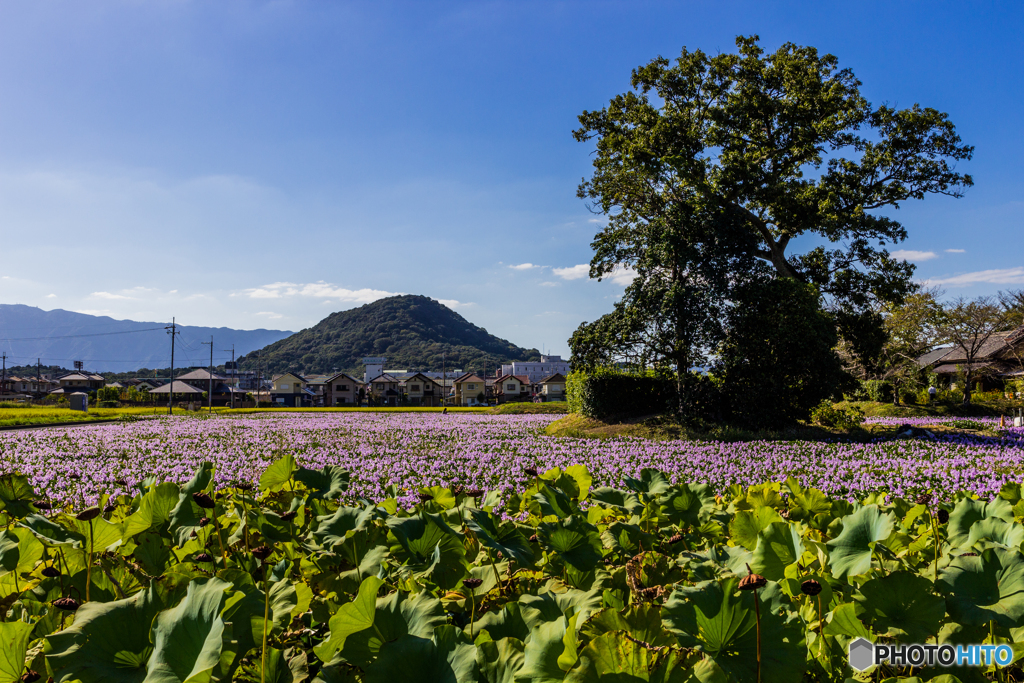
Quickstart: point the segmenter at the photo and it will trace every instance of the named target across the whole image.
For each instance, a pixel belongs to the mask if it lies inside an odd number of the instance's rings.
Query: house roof
[[[541,384],[554,383],[566,383],[566,378],[560,373],[555,373],[539,381]]]
[[[73,372],[58,378],[62,381],[67,380],[73,380],[77,381],[80,380],[89,381],[103,378],[95,375],[88,375],[83,373]]]
[[[952,351],[951,347],[946,346],[941,348],[931,350],[917,358],[915,362],[922,368],[937,362]]]
[[[339,372],[326,377],[324,381],[325,384],[329,384],[335,381],[340,378],[345,378],[351,381],[357,385],[361,385],[364,383],[362,380],[358,379],[347,373],[343,372]]]
[[[398,379],[392,376],[385,373],[385,374],[380,375],[370,381],[371,384],[376,383],[397,383],[400,381]]]
[[[473,373],[466,373],[461,376],[455,379],[453,383],[466,383],[471,382],[478,383],[482,383],[485,381]]]
[[[188,381],[197,381],[195,380],[209,381],[212,374],[212,379],[215,381],[225,381],[229,378],[212,373],[211,373],[206,369],[197,369],[176,378],[177,380]]]
[[[170,393],[173,385],[173,394],[202,394],[203,392],[189,384],[176,379],[172,382],[169,382],[159,387],[153,389],[148,393],[156,394]]]
[[[272,382],[276,382],[281,379],[288,377],[291,377],[305,384],[307,381],[304,377],[295,373],[290,372],[279,375],[277,375],[272,378]]]
[[[117,388],[124,388],[124,385],[123,385],[118,382],[112,382],[114,383],[110,383],[106,384],[106,387]]]
[[[974,355],[975,361],[990,360],[999,357],[1009,346],[1008,342],[1011,338],[1020,337],[1020,328],[1014,330],[994,333],[983,342],[980,348]],[[952,347],[949,354],[941,358],[945,362],[962,362],[967,359],[963,348],[957,347]]]
[[[411,381],[420,380],[424,381],[426,383],[431,383],[440,386],[440,383],[432,378],[417,372],[411,376],[406,378],[405,381],[407,383]]]

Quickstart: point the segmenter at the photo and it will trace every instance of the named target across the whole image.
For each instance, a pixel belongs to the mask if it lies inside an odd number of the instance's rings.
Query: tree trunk
[[[965,373],[965,385],[963,393],[963,399],[962,404],[967,405],[971,403],[972,385],[972,374],[969,369]]]

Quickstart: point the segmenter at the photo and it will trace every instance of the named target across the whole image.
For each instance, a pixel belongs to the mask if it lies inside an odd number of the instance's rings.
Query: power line
[[[88,337],[107,336],[123,334],[131,334],[163,329],[165,328],[144,328],[146,329],[113,332],[70,335],[65,335],[19,338],[10,338],[8,339],[0,338],[0,342],[36,341],[45,340],[56,339],[79,338]]]

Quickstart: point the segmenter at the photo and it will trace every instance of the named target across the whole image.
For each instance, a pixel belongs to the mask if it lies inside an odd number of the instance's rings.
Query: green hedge
[[[627,373],[609,369],[598,369],[588,373],[578,371],[570,373],[567,379],[567,399],[570,411],[589,417],[599,419],[611,416],[624,416],[671,412],[676,402],[676,382],[675,378]]]

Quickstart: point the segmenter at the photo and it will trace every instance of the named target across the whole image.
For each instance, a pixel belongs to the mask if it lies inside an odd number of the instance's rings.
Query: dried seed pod
[[[929,493],[923,493],[916,498],[916,504],[921,505],[928,505],[932,500],[932,495]]]
[[[201,517],[198,521],[198,526],[201,527],[205,527],[211,520],[207,517]]]
[[[235,483],[235,488],[245,491],[252,491],[254,488],[253,484],[247,482],[243,482],[239,481]]]
[[[190,538],[195,538],[197,537],[197,533],[193,530],[190,534]]]
[[[764,587],[767,583],[766,578],[756,573],[752,573],[740,580],[739,587],[740,590],[755,590]]]
[[[669,545],[673,545],[679,542],[684,538],[682,534],[675,534],[668,539],[667,542]]]
[[[538,470],[534,468],[525,468],[524,471],[528,476],[536,478],[538,475]]]
[[[288,511],[281,514],[280,516],[283,521],[290,521],[294,519],[297,515],[297,511]]]
[[[266,545],[262,545],[252,549],[253,556],[262,561],[266,560],[272,554],[272,550]]]
[[[821,583],[813,579],[809,579],[801,582],[801,592],[809,596],[815,596],[821,593],[822,589]]]
[[[475,488],[466,490],[466,495],[475,498],[480,498],[485,495],[485,491],[483,489]]]
[[[789,520],[791,516],[791,511],[787,508],[788,509],[781,510],[779,513],[781,517],[785,520]]]
[[[969,552],[965,553],[963,553],[958,557],[977,557],[979,553],[973,552]]]
[[[209,495],[201,492],[192,493],[192,498],[197,505],[204,509],[212,509],[215,505],[213,498]]]
[[[940,524],[946,524],[949,520],[949,512],[944,509],[939,509],[937,516],[938,520]]]
[[[52,604],[59,609],[66,611],[74,612],[80,607],[80,603],[72,597],[64,597],[53,601]]]
[[[78,513],[75,517],[78,521],[89,521],[99,516],[101,512],[99,507],[94,506],[94,507],[87,508]]]
[[[207,553],[203,552],[195,555],[193,559],[197,562],[213,562],[213,558]]]
[[[501,558],[502,560],[504,556],[502,551],[498,551],[496,553],[496,557],[500,560]]]
[[[32,505],[39,510],[49,510],[54,507],[48,502],[44,500],[33,501]]]
[[[423,493],[419,493],[418,496],[421,502],[426,502],[430,501],[434,499],[434,495]]]
[[[465,587],[471,590],[478,588],[482,584],[482,580],[477,578],[465,578],[462,583]]]
[[[538,542],[538,535],[535,533],[528,538],[529,542]]]
[[[53,566],[47,566],[42,569],[41,572],[42,575],[49,578],[54,578],[58,577],[62,574],[59,569]]]
[[[459,484],[452,487],[452,492],[454,496],[458,496],[464,493],[465,489],[463,485]]]
[[[30,669],[20,677],[20,681],[24,683],[34,683],[41,679],[41,675],[34,670]]]

